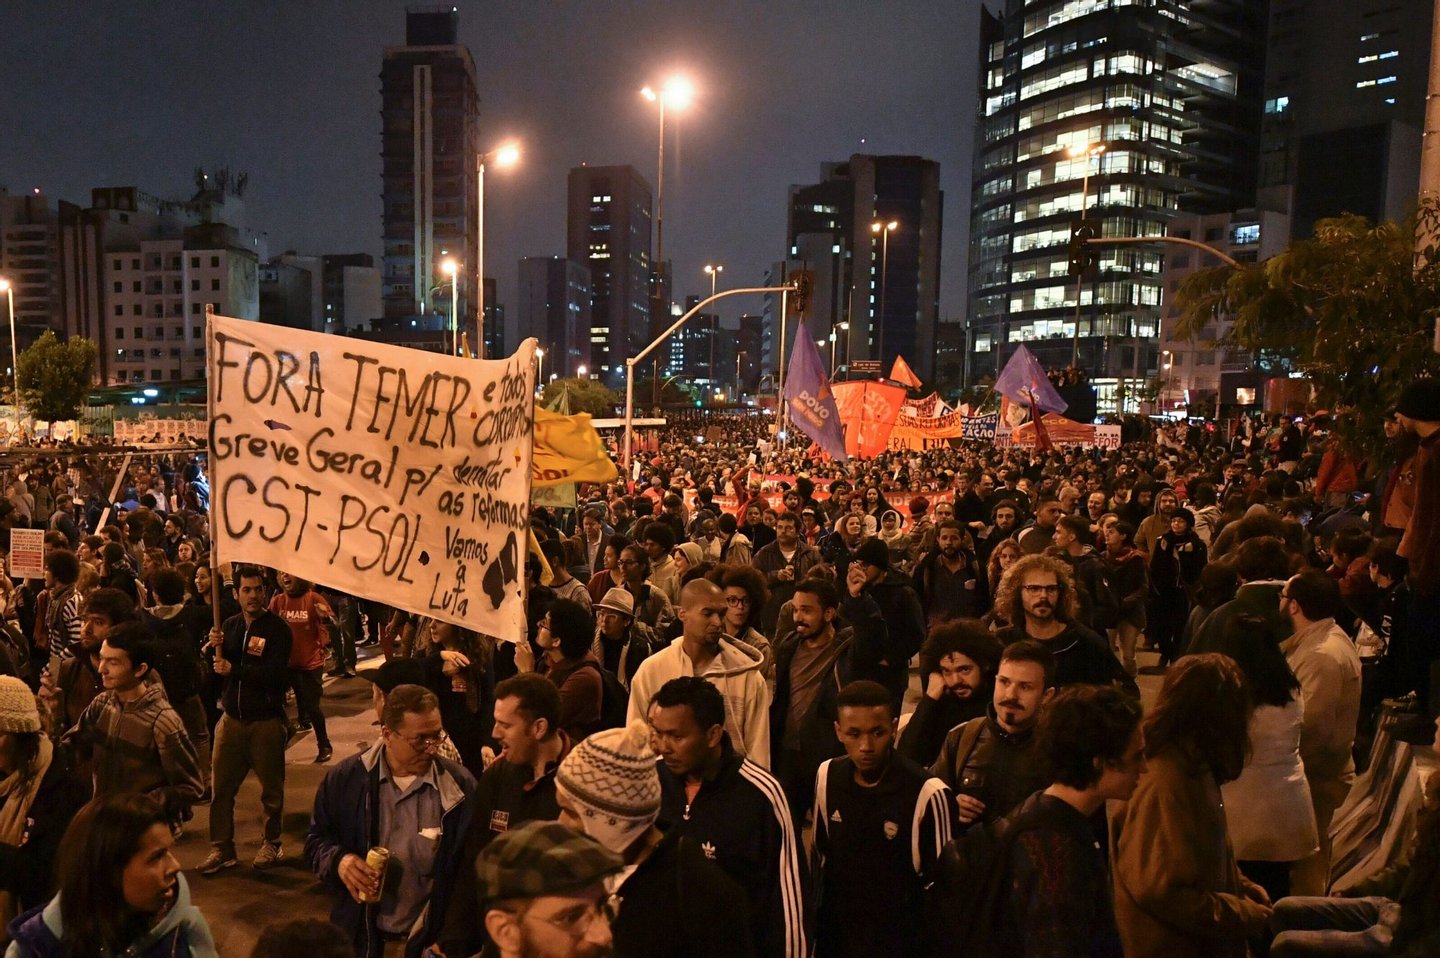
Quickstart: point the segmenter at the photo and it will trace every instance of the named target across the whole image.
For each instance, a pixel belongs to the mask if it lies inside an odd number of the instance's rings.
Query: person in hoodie
[[[687,584],[681,594],[680,618],[683,630],[681,636],[642,662],[631,681],[627,720],[644,719],[654,695],[666,681],[684,675],[700,675],[715,683],[726,699],[726,730],[739,753],[767,769],[771,763],[771,729],[770,698],[763,672],[766,657],[757,649],[724,633],[723,626],[726,610],[725,595],[721,588],[706,579],[697,579]]]
[[[173,853],[174,842],[162,801],[132,791],[95,799],[79,811],[60,842],[58,857],[59,893],[46,904],[30,909],[9,925],[10,942],[5,958],[65,958],[82,955],[97,958],[219,958],[213,938],[201,911],[192,904],[186,880]]]
[[[899,753],[925,767],[934,764],[949,730],[971,719],[984,715],[991,699],[995,676],[1003,646],[999,639],[977,619],[951,621],[932,629],[919,654],[921,682],[924,692],[903,728],[898,745]]]
[[[744,890],[755,952],[761,956],[803,955],[803,864],[800,844],[780,782],[764,769],[736,754],[724,725],[724,700],[718,689],[704,678],[689,676],[670,680],[657,692],[649,711],[651,738],[659,757],[658,771],[661,794],[660,819],[668,834],[679,835],[713,851],[714,860]]]
[[[642,958],[744,958],[756,954],[745,894],[725,870],[716,848],[682,829],[661,830],[656,826],[661,807],[661,788],[650,726],[639,720],[626,728],[601,731],[580,743],[561,761],[555,779],[560,824],[589,836],[623,861],[623,867],[607,883],[621,905],[611,924],[615,954]],[[676,681],[707,683],[693,677]],[[802,950],[794,952],[794,958],[805,958]]]
[[[866,566],[854,562],[847,577],[844,600],[830,580],[814,577],[801,582],[792,600],[793,630],[775,644],[775,693],[770,720],[776,773],[783,784],[797,825],[811,809],[816,771],[824,760],[844,753],[832,730],[836,714],[835,696],[840,688],[855,680],[889,677],[881,662],[886,652],[888,625],[873,597],[866,592]]]
[[[153,642],[138,623],[127,623],[110,630],[99,651],[99,671],[104,687],[61,740],[62,747],[70,750],[81,762],[90,762],[96,798],[127,791],[151,795],[161,802],[177,835],[182,821],[189,817],[190,807],[200,801],[207,787],[194,746],[186,735],[183,721],[169,704],[162,684],[147,681],[157,656]]]
[[[1216,488],[1213,483],[1203,481],[1198,483],[1189,491],[1190,507],[1195,519],[1194,530],[1208,548],[1217,532],[1222,513],[1218,504]]]
[[[1134,678],[1127,673],[1099,635],[1075,620],[1077,603],[1074,597],[1074,586],[1068,566],[1060,560],[1049,556],[1023,556],[1014,562],[1001,578],[996,594],[995,607],[1012,625],[999,635],[1007,645],[1024,639],[1039,639],[1055,657],[1055,685],[1060,688],[1079,683],[1118,685],[1135,697],[1140,695]]]
[[[1149,639],[1159,650],[1159,669],[1163,669],[1173,662],[1178,653],[1179,640],[1189,614],[1191,598],[1198,591],[1201,575],[1207,562],[1207,546],[1194,531],[1194,516],[1188,509],[1176,507],[1169,513],[1169,529],[1154,540],[1150,556]]]

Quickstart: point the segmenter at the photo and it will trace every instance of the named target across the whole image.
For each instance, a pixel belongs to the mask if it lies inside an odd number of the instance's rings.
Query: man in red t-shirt
[[[325,649],[330,643],[329,629],[334,620],[334,612],[326,599],[314,590],[311,583],[280,571],[278,578],[283,591],[272,598],[269,608],[290,626],[293,640],[288,664],[297,705],[298,727],[302,729],[314,727],[317,747],[316,763],[326,763],[332,756],[333,752],[328,736],[321,706]]]

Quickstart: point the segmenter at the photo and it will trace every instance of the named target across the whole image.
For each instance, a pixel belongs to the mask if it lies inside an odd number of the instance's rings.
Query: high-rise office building
[[[406,45],[386,48],[381,70],[382,98],[383,305],[385,318],[407,327],[409,318],[420,317],[415,329],[428,325],[423,317],[444,312],[448,327],[452,302],[449,276],[442,272],[442,263],[451,258],[458,264],[458,326],[474,340],[474,295],[476,287],[477,166],[479,153],[476,69],[468,48],[458,43],[458,13],[452,5],[437,7],[410,7],[406,15]]]
[[[737,362],[735,378],[730,381],[738,393],[749,394],[754,392],[757,386],[763,364],[764,316],[750,314],[742,314],[739,319],[739,327],[736,337]]]
[[[943,193],[939,188],[939,164],[916,156],[856,155],[843,162],[823,164],[820,183],[790,188],[787,235],[788,257],[814,276],[806,325],[820,339],[844,321],[849,327],[839,333],[851,360],[879,359],[885,371],[899,354],[927,381],[933,380],[938,299]]]
[[[1099,222],[1103,237],[1162,236],[1177,212],[1224,212],[1254,205],[1263,63],[1264,5],[1241,0],[1216,0],[1202,4],[1163,0],[1120,2],[1005,0],[997,13],[981,13],[981,98],[973,167],[969,278],[970,382],[995,373],[1022,342],[1049,368],[1069,366],[1075,343],[1078,293],[1078,362],[1098,388],[1101,409],[1114,409],[1120,379],[1152,376],[1157,368],[1164,252],[1157,244],[1099,247],[1098,270],[1078,283],[1068,275],[1067,247],[1073,222],[1082,215]]]
[[[545,353],[545,373],[559,377],[575,376],[583,365],[588,373],[592,370],[591,343],[591,289],[590,272],[585,263],[556,256],[522,258],[519,262],[519,310],[513,338],[516,343],[533,336]]]
[[[0,186],[0,275],[10,286],[9,296],[13,297],[15,329],[18,350],[23,350],[51,327],[58,314],[59,292],[59,249],[57,209],[38,191],[11,194]],[[0,368],[9,370],[8,350]],[[8,338],[10,332],[8,324],[0,335]]]
[[[717,384],[728,379],[724,376],[723,351],[719,345],[721,333],[718,312],[701,312],[690,318],[670,339],[667,359],[662,365],[662,375],[666,377],[681,377],[703,390],[713,390]],[[702,297],[692,294],[686,298],[685,308],[687,312],[698,305]]]
[[[322,291],[324,315],[323,327],[325,331],[342,334],[353,328],[366,328],[371,321],[383,315],[382,288],[379,272],[371,255],[362,253],[348,254],[330,254],[322,256]]]
[[[1348,212],[1379,219],[1403,220],[1413,208],[1418,191],[1419,163],[1430,57],[1432,0],[1270,0],[1260,176],[1260,206],[1288,214],[1292,239],[1308,238],[1317,219]]]
[[[568,176],[567,231],[567,259],[589,266],[591,286],[591,353],[594,373],[611,386],[624,380],[625,360],[650,343],[651,217],[651,188],[632,166],[573,167]]]

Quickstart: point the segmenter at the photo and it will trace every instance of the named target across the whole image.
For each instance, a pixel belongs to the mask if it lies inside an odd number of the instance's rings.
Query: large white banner
[[[524,635],[523,571],[531,478],[535,340],[528,340],[509,359],[481,361],[213,316],[208,345],[213,531],[219,561],[260,563],[342,591],[511,640]]]

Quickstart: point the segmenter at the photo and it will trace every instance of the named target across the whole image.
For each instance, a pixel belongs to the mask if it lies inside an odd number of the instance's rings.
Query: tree
[[[90,339],[75,337],[62,342],[48,329],[36,342],[18,355],[17,380],[21,403],[36,420],[52,422],[77,418],[92,384],[97,358],[97,348]]]
[[[598,381],[573,377],[554,380],[546,384],[539,404],[547,408],[557,408],[564,413],[563,406],[568,403],[568,414],[587,412],[593,416],[603,417],[611,415],[617,403],[616,394]]]
[[[1434,243],[1440,232],[1440,207],[1428,200],[1406,223],[1375,223],[1354,214],[1317,221],[1312,238],[1298,241],[1264,262],[1203,270],[1184,279],[1174,300],[1181,315],[1176,336],[1197,340],[1222,315],[1233,321],[1228,332],[1214,341],[1217,346],[1250,352],[1259,367],[1293,368],[1306,376],[1320,406],[1338,412],[1336,431],[1351,451],[1373,450],[1381,444],[1384,412],[1406,383],[1440,369],[1430,345],[1430,329],[1440,308],[1440,250]]]

